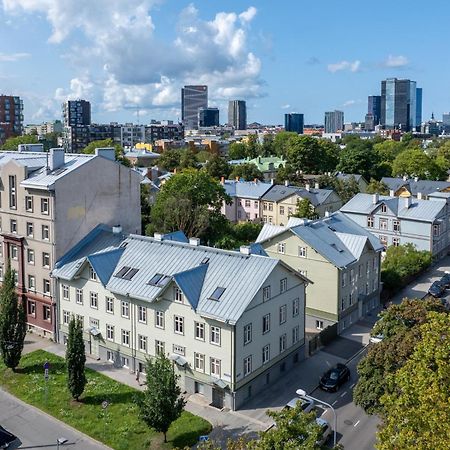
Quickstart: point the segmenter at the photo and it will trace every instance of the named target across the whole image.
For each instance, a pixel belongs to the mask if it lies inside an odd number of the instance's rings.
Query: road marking
[[[346,391],[340,395],[341,398],[345,396],[347,393]]]
[[[354,425],[355,428],[360,422],[360,420],[358,420]]]
[[[333,407],[338,401],[339,400],[335,400],[332,404]]]
[[[357,383],[353,383],[350,387],[352,389],[355,385]]]

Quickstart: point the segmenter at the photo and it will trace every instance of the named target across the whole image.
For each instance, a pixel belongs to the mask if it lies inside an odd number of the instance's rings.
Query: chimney
[[[221,185],[224,185],[225,183],[225,178],[226,177],[222,176],[220,181]]]
[[[290,181],[286,180],[284,182],[285,187],[288,187],[289,186],[289,182]]]
[[[414,181],[417,182],[419,181],[419,179],[416,175],[416,177],[414,177]]]
[[[119,224],[112,226],[112,233],[114,234],[118,234],[122,233],[122,226]]]
[[[305,189],[308,191],[310,191],[310,184],[306,183],[308,184],[305,184]]]
[[[162,241],[163,239],[163,234],[161,233],[154,233],[154,239],[158,241]]]
[[[246,246],[242,245],[244,246],[240,246],[240,253],[245,255],[249,255],[251,254],[251,250],[249,246]]]
[[[319,184],[317,181],[315,184],[315,189],[319,190],[317,189],[319,189]]]
[[[271,178],[270,183],[272,185],[274,185],[274,180],[275,179]]]
[[[48,163],[49,171],[53,171],[63,166],[64,164],[64,149],[60,148],[51,148],[49,154]]]
[[[418,192],[417,194],[417,198],[418,200],[422,200],[423,198],[423,196],[421,192]]]
[[[240,179],[239,176],[236,176],[235,179],[236,182],[239,182]]]
[[[408,196],[410,197],[405,197],[404,200],[404,206],[407,210],[412,204],[412,196]]]
[[[257,184],[259,180],[256,178],[255,177],[253,181],[256,185]]]
[[[199,246],[200,244],[200,239],[195,237],[190,237],[189,240],[189,244],[193,246]]]
[[[327,209],[325,212],[325,216],[326,218],[330,216],[330,213]]]
[[[380,194],[376,193],[372,195],[372,202],[375,206],[378,203],[379,199],[379,195]]]
[[[106,148],[96,148],[95,151],[95,156],[100,156],[107,159],[112,160],[110,161],[115,161],[115,149],[112,147],[108,147]]]
[[[394,197],[395,195],[394,190],[391,189],[389,192],[389,196],[391,197]]]
[[[403,177],[403,181],[407,181],[407,177],[405,174]]]

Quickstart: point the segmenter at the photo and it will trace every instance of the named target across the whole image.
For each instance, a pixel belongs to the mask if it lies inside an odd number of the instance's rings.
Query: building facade
[[[344,130],[344,112],[336,110],[334,111],[325,112],[325,124],[324,133],[335,133]]]
[[[380,123],[381,117],[381,96],[377,95],[373,95],[368,97],[368,114],[373,116],[373,122],[374,126],[378,125]]]
[[[292,366],[304,358],[304,308],[306,279],[279,260],[261,256],[251,255],[248,248],[233,252],[201,246],[196,238],[186,243],[167,239],[161,234],[152,238],[133,235],[120,237],[104,230],[100,235],[85,239],[57,263],[52,275],[57,279],[59,299],[60,337],[62,342],[66,341],[70,317],[75,316],[82,320],[87,353],[134,372],[145,372],[145,359],[163,353],[173,360],[182,390],[202,395],[216,407],[235,409],[267,388]]]
[[[228,106],[228,125],[232,127],[236,130],[247,130],[247,117],[246,102],[242,100],[230,100]]]
[[[62,105],[63,124],[64,128],[63,133],[63,144],[65,151],[73,153],[79,153],[90,143],[90,135],[89,126],[91,123],[91,106],[89,101],[80,99],[76,100],[69,100]]]
[[[198,109],[198,124],[200,128],[207,127],[219,127],[219,109],[217,108],[209,107],[205,108],[203,107]]]
[[[304,124],[304,116],[303,114],[295,113],[286,113],[285,116],[285,131],[298,133],[299,134],[303,134]]]
[[[23,102],[21,98],[17,96],[0,95],[0,144],[4,143],[5,140],[11,137],[20,136],[23,131]]]
[[[182,122],[186,129],[198,129],[198,112],[200,108],[208,108],[208,87],[205,85],[188,85],[181,89],[181,100]]]
[[[63,149],[51,149],[50,153],[3,152],[0,157],[0,176],[2,183],[0,194],[1,241],[0,246],[0,269],[3,275],[8,259],[17,274],[17,288],[19,296],[27,304],[27,321],[30,329],[52,338],[55,328],[55,309],[54,282],[49,274],[55,262],[79,240],[100,222],[112,225],[121,223],[125,230],[140,232],[140,175],[114,161],[114,149],[99,149],[95,155],[65,155]]]
[[[268,225],[264,226],[256,242],[260,244],[269,256],[280,259],[313,282],[307,287],[306,308],[306,330],[320,330],[337,323],[338,334],[379,305],[380,293],[380,258],[383,247],[377,239],[339,211],[322,219],[311,221],[291,218],[286,227]]]

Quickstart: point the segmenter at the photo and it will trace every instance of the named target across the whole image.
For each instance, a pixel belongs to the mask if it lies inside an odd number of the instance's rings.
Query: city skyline
[[[135,0],[127,3],[99,1],[80,5],[72,0],[56,1],[1,0],[0,6],[0,68],[1,93],[17,95],[24,99],[25,124],[61,118],[61,103],[68,98],[89,100],[93,106],[92,121],[105,123],[137,121],[136,107],[140,107],[140,122],[146,123],[153,119],[181,119],[180,90],[186,84],[208,84],[210,105],[220,107],[222,122],[226,121],[228,101],[238,98],[247,101],[248,122],[283,124],[284,113],[297,112],[305,114],[305,123],[323,123],[324,111],[344,110],[346,121],[364,121],[368,95],[380,95],[380,80],[392,77],[414,79],[423,89],[423,120],[428,119],[433,111],[437,118],[450,110],[450,81],[446,78],[450,65],[434,51],[435,36],[446,34],[445,12],[450,6],[440,0],[436,6],[441,12],[438,18],[430,11],[420,11],[382,0],[369,16],[354,0],[347,1],[345,9],[332,3],[303,6],[292,0],[285,3],[284,8],[274,8],[268,0],[257,2],[230,1],[225,8],[206,2]],[[372,29],[380,29],[376,37],[366,32],[369,17]],[[421,25],[421,34],[407,25],[419,21]],[[428,56],[426,64],[420,56],[425,50]],[[388,5],[390,14],[384,14]]]

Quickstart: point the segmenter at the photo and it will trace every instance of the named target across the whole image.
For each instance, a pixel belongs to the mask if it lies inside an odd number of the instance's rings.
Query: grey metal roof
[[[308,199],[311,203],[315,207],[325,202],[327,198],[331,195],[333,191],[328,189],[319,189],[311,188],[308,190],[305,188],[290,186],[278,185],[274,185],[271,189],[262,196],[262,201],[269,201],[278,202],[283,200],[293,195],[297,195],[304,199]]]
[[[336,175],[336,178],[343,180],[348,180],[352,177],[354,178],[356,182],[359,182],[362,178],[364,181],[364,177],[362,175],[358,174],[348,174],[340,172],[339,171]]]
[[[425,222],[434,222],[438,216],[440,216],[445,206],[444,202],[428,200],[423,200],[384,196],[379,196],[378,202],[374,204],[374,197],[370,194],[359,193],[345,204],[340,210],[344,213],[355,213],[367,215],[373,214],[383,203],[399,218],[415,220]],[[406,208],[407,200],[411,200],[411,205]]]
[[[441,190],[450,188],[450,182],[446,181],[411,179],[404,180],[403,178],[383,177],[381,181],[385,183],[392,190],[396,191],[402,187],[404,187],[410,191],[412,195],[417,196],[418,193],[422,193],[422,194],[427,196],[432,193],[437,192]]]
[[[233,197],[246,198],[251,199],[258,200],[267,192],[274,186],[270,183],[267,183],[259,181],[256,182],[252,181],[247,181],[225,180],[223,186],[227,194]]]

